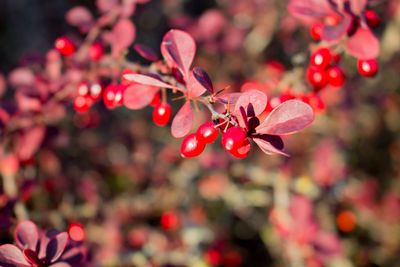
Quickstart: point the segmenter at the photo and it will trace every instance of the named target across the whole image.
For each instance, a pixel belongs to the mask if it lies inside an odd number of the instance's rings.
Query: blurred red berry
[[[155,107],[153,111],[153,120],[156,125],[161,126],[165,126],[169,121],[170,120],[172,111],[170,105],[166,103],[160,102],[155,106]]]
[[[200,155],[204,150],[205,146],[205,142],[200,141],[196,133],[192,133],[185,137],[181,145],[181,155],[186,158],[196,157]]]
[[[74,53],[76,49],[74,44],[73,44],[71,40],[66,37],[62,36],[64,37],[59,37],[55,42],[55,47],[61,54],[66,56],[70,55]]]
[[[372,77],[376,75],[378,71],[378,64],[376,60],[374,59],[369,59],[367,60],[358,60],[358,69],[360,74],[367,77]]]
[[[334,66],[329,68],[326,71],[327,80],[329,84],[333,86],[338,87],[342,86],[345,80],[345,77],[343,72],[340,67]]]
[[[76,222],[73,222],[69,224],[68,229],[68,233],[71,239],[75,241],[82,241],[84,240],[86,235],[85,232],[84,228],[80,223]]]
[[[381,23],[380,19],[374,11],[370,10],[366,10],[364,13],[364,15],[366,19],[367,23],[369,27],[374,28],[379,27],[380,23]]]
[[[214,123],[210,122],[208,122],[203,124],[198,128],[197,133],[197,137],[199,140],[200,141],[206,144],[209,144],[213,142],[217,139],[219,131],[216,129]]]
[[[101,98],[102,88],[101,84],[97,82],[91,84],[89,89],[90,95],[91,96],[93,100],[99,100]]]
[[[311,65],[318,68],[322,70],[326,68],[329,64],[331,60],[332,56],[330,50],[327,48],[320,48],[318,49],[312,53],[310,60]]]
[[[324,24],[320,22],[315,22],[311,27],[310,32],[312,37],[316,40],[321,40],[322,32],[324,25]]]
[[[82,113],[88,111],[90,107],[91,106],[93,101],[92,100],[89,96],[83,96],[79,95],[75,97],[73,104],[74,108],[78,113]]]
[[[168,231],[172,231],[176,229],[178,227],[179,223],[179,217],[177,212],[175,211],[167,211],[163,213],[160,220],[160,223],[163,229]]]
[[[314,89],[318,90],[325,86],[327,82],[327,79],[325,71],[318,69],[314,67],[309,67],[306,74],[308,81],[313,85]]]
[[[88,95],[89,91],[89,87],[87,82],[82,82],[78,85],[77,90],[77,95],[81,96],[85,96]]]
[[[90,59],[95,61],[99,60],[102,56],[104,52],[104,49],[102,44],[97,42],[91,45],[89,49],[89,53]]]
[[[220,253],[216,250],[211,249],[207,251],[204,254],[205,261],[209,264],[215,266],[219,265],[221,262],[221,257]]]

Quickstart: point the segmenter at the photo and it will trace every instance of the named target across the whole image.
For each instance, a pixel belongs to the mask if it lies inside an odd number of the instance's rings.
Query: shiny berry
[[[364,13],[364,15],[366,19],[367,23],[369,27],[374,28],[379,27],[381,21],[380,20],[380,19],[374,11],[370,10],[366,10]]]
[[[91,84],[89,89],[89,93],[93,100],[99,100],[101,97],[102,90],[102,86],[97,82]]]
[[[84,240],[86,235],[84,227],[79,223],[77,222],[72,222],[68,227],[68,233],[70,238],[75,241],[79,242]]]
[[[87,82],[82,82],[78,85],[77,90],[77,95],[81,96],[85,96],[89,94],[89,86]]]
[[[59,37],[55,42],[55,47],[61,54],[66,56],[70,55],[74,53],[76,49],[74,44],[73,44],[71,40],[70,40],[66,37]]]
[[[93,100],[88,96],[83,96],[80,95],[76,96],[73,102],[74,109],[78,112],[81,113],[85,112],[89,109],[92,104]]]
[[[200,155],[203,151],[205,147],[205,143],[199,140],[197,134],[198,133],[192,133],[185,137],[181,145],[181,155],[186,158],[196,157]]]
[[[208,122],[203,124],[198,128],[197,133],[197,138],[202,142],[206,144],[209,144],[213,142],[217,139],[219,131],[215,127],[214,123],[210,122]]]
[[[333,66],[333,67],[328,68],[326,71],[327,80],[329,84],[333,86],[338,87],[342,86],[345,80],[345,77],[343,72],[340,67]]]
[[[169,121],[170,120],[172,111],[170,105],[166,103],[160,102],[155,106],[155,107],[153,111],[153,120],[155,124],[159,126],[163,126],[167,124]]]
[[[326,73],[322,70],[312,67],[308,67],[306,75],[308,80],[313,86],[316,90],[318,90],[325,86],[327,82],[327,80]]]
[[[378,65],[376,60],[375,59],[361,60],[362,59],[358,60],[358,69],[360,74],[367,77],[371,77],[375,76],[378,71]]]
[[[324,24],[320,22],[317,22],[313,24],[310,30],[311,36],[316,40],[321,40],[322,33],[324,25]]]
[[[110,84],[105,88],[103,96],[103,101],[106,107],[111,109],[116,107],[116,103],[115,99],[116,97],[116,93],[117,85],[113,84]]]
[[[179,225],[179,217],[177,212],[172,210],[171,211],[167,211],[162,214],[160,221],[162,228],[168,231],[172,231],[176,229]]]
[[[244,129],[238,126],[236,126],[229,129],[224,133],[223,132],[222,140],[222,144],[224,148],[228,151],[232,151],[237,149],[242,146],[243,143],[246,138],[247,135]]]
[[[241,146],[237,148],[230,151],[229,151],[231,155],[235,156],[237,158],[242,158],[240,159],[247,157],[247,156],[249,152],[251,147],[250,142],[247,138],[243,141],[243,142]]]
[[[102,56],[104,52],[104,49],[102,44],[100,43],[94,43],[90,46],[89,51],[89,53],[90,59],[95,61],[99,60]]]
[[[312,53],[310,60],[311,65],[320,69],[325,69],[329,64],[332,58],[330,50],[327,48],[321,48],[319,49],[318,49]]]
[[[157,92],[154,96],[151,102],[150,101],[150,105],[154,107],[156,105],[160,102],[161,98],[161,93],[159,92]]]

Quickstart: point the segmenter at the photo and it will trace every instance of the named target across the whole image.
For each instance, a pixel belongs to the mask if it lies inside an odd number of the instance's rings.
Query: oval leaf
[[[117,6],[118,2],[118,0],[96,0],[96,4],[98,9],[103,12],[105,12],[109,11],[116,6]]]
[[[171,130],[172,135],[176,138],[179,138],[184,136],[188,134],[192,128],[194,117],[193,109],[192,108],[189,100],[185,102],[185,103],[175,116],[172,123]]]
[[[150,61],[158,61],[159,59],[157,55],[153,50],[146,46],[141,44],[135,44],[133,47],[142,57]]]
[[[160,89],[159,87],[145,85],[139,84],[135,84],[130,86],[125,90],[123,100],[124,98],[124,103],[127,108],[132,109],[140,109],[150,104],[154,96]]]
[[[280,137],[278,136],[260,135],[256,135],[258,136],[253,136],[251,137],[254,142],[258,145],[263,152],[269,155],[273,155],[280,154],[285,156],[289,156],[289,155],[280,150],[283,148],[283,143]]]
[[[187,91],[188,96],[194,98],[198,97],[203,94],[206,90],[206,89],[195,77],[194,73],[192,72],[190,72],[188,81],[187,86]]]
[[[113,28],[111,32],[111,42],[113,57],[118,56],[121,51],[131,45],[132,42],[134,41],[135,37],[136,30],[134,25],[130,20],[126,19],[121,19]]]
[[[348,53],[355,57],[359,59],[372,59],[377,57],[379,53],[379,41],[369,29],[358,28],[354,35],[348,38],[346,44],[346,49]]]
[[[39,239],[39,234],[37,226],[32,222],[30,221],[21,221],[17,226],[15,230],[15,237],[16,243],[21,249],[25,249],[25,248],[29,249],[36,250],[37,243]]]
[[[301,101],[295,100],[289,100],[284,102],[275,108],[268,116],[256,129],[256,133],[275,135],[287,135],[292,134],[301,130],[308,126],[314,119],[314,113],[311,107],[307,104]]]
[[[308,17],[321,18],[326,16],[332,13],[333,12],[330,7],[329,2],[330,1],[312,0],[291,0],[289,4],[288,5],[288,10],[290,14],[296,17]]]
[[[48,244],[46,250],[46,259],[52,263],[56,261],[62,254],[67,244],[69,238],[68,237],[68,233],[64,232],[61,233],[53,237]]]
[[[147,74],[148,75],[138,74],[132,74],[128,73],[123,75],[123,78],[127,81],[138,83],[144,85],[154,86],[159,87],[174,89],[182,92],[185,93],[185,91],[184,90],[180,88],[166,83],[161,80],[157,75],[153,75]]]
[[[267,105],[268,101],[268,99],[266,94],[258,90],[250,90],[243,93],[241,93],[240,97],[237,99],[233,112],[236,113],[240,112],[240,108],[242,107],[246,113],[246,115],[250,117],[252,116],[256,116],[262,113],[265,109]]]
[[[212,94],[214,91],[212,82],[209,76],[206,71],[198,67],[194,67],[192,71],[193,71],[193,74],[196,79],[206,90]]]
[[[85,26],[91,24],[93,21],[93,17],[89,10],[85,7],[81,6],[76,6],[68,11],[65,17],[67,22],[71,25],[74,26]]]
[[[23,254],[20,249],[13,245],[7,244],[0,246],[0,266],[11,267],[27,267],[32,266],[25,258]]]
[[[196,49],[196,45],[194,39],[187,33],[183,31],[174,29],[166,33],[163,39],[161,46],[161,50],[164,57],[167,62],[169,61],[169,64],[174,65],[178,68],[186,79],[188,78],[188,73],[191,65],[193,61]]]
[[[29,160],[39,147],[44,137],[45,131],[46,128],[42,125],[38,125],[25,130],[17,135],[16,134],[15,143],[15,150],[18,156],[21,160]]]

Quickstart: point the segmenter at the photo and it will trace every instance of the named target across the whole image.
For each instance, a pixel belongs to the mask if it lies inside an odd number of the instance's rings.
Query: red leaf
[[[301,101],[295,100],[289,100],[282,103],[273,110],[271,112],[265,120],[256,128],[256,132],[258,133],[274,135],[287,135],[292,134],[301,130],[308,126],[314,119],[314,114],[312,108],[307,104]]]
[[[128,73],[129,74],[124,74],[123,77],[124,79],[131,82],[135,82],[140,84],[145,85],[160,87],[174,89],[182,92],[185,93],[185,91],[184,90],[180,88],[166,83],[162,81],[161,80],[158,76],[154,75],[149,76],[151,75],[136,74],[132,74]]]
[[[105,12],[109,11],[113,8],[118,4],[118,0],[97,0],[96,3],[97,7],[100,11]]]
[[[338,40],[344,36],[347,32],[349,28],[352,24],[352,18],[348,15],[346,13],[343,19],[340,24],[333,26],[325,25],[323,28],[322,35],[322,39],[328,42],[330,42]]]
[[[4,266],[27,267],[31,266],[31,265],[25,258],[23,254],[20,249],[13,245],[10,244],[0,245],[0,266]]]
[[[15,143],[15,147],[16,153],[21,160],[26,160],[32,157],[32,156],[36,151],[39,147],[44,137],[45,131],[45,127],[42,125],[38,125],[31,128],[23,130],[22,132],[17,135],[16,134]]]
[[[75,26],[86,26],[92,23],[93,23],[93,17],[89,10],[85,7],[81,6],[76,6],[68,11],[65,17],[67,22],[72,25]]]
[[[194,58],[196,49],[196,45],[194,39],[187,33],[183,31],[174,29],[166,33],[166,34],[161,45],[161,51],[166,61],[171,65],[175,65],[181,72],[187,80],[189,70]]]
[[[124,98],[124,103],[127,108],[132,109],[140,109],[150,104],[154,96],[160,89],[159,87],[145,85],[139,84],[135,84],[130,86],[125,90],[123,100]]]
[[[203,94],[206,90],[206,89],[196,78],[193,72],[191,71],[189,74],[189,78],[187,84],[187,91],[188,96],[194,98],[198,97]]]
[[[378,40],[369,29],[358,28],[354,35],[353,35],[347,39],[346,46],[347,52],[353,56],[359,59],[372,59],[377,57],[379,53],[379,42]]]
[[[171,130],[172,135],[176,138],[179,138],[184,136],[188,134],[192,128],[194,117],[193,109],[192,108],[189,100],[185,102],[185,103],[175,116],[172,123]]]
[[[222,95],[218,97],[217,96],[217,100],[223,104],[227,105],[229,103],[231,107],[235,105],[238,99],[241,95],[241,93],[228,93],[223,95]]]
[[[126,19],[122,19],[116,24],[115,24],[111,32],[111,43],[113,56],[115,57],[124,49],[131,45],[132,42],[134,41],[135,37],[136,30],[134,25],[130,20]]]
[[[286,156],[290,156],[279,149],[281,148],[277,148],[277,146],[272,144],[271,142],[276,140],[270,140],[271,136],[265,135],[261,135],[257,136],[253,136],[251,137],[254,142],[258,145],[263,152],[269,155],[273,155],[280,154]]]
[[[68,242],[69,237],[67,232],[62,232],[53,237],[48,244],[46,250],[46,259],[52,263],[56,261],[62,254]]]
[[[36,246],[39,239],[39,234],[37,226],[31,221],[21,221],[17,226],[14,232],[16,244],[22,249],[22,248],[26,248],[34,250],[36,250]]]
[[[146,46],[141,44],[136,44],[135,43],[134,48],[142,57],[151,61],[158,61],[159,59],[157,55],[153,50]]]
[[[233,110],[235,114],[240,114],[240,107],[243,107],[246,112],[247,116],[256,116],[262,113],[267,105],[268,101],[267,95],[264,93],[258,90],[249,90],[241,94],[237,100],[235,104],[234,110]]]
[[[310,17],[321,18],[333,13],[329,4],[329,1],[322,0],[291,0],[289,4],[288,5],[288,10],[290,14],[296,17]]]
[[[213,85],[209,76],[206,71],[198,67],[194,67],[192,71],[195,78],[206,90],[212,94],[214,92]]]

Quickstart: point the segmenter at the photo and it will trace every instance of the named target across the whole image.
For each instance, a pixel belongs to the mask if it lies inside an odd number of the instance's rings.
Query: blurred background
[[[357,70],[357,60],[342,52],[340,65],[346,76],[345,84],[339,88],[329,86],[318,92],[307,82],[305,74],[311,51],[318,45],[309,34],[310,24],[296,19],[286,12],[288,1],[272,0],[164,0],[138,1],[131,18],[136,28],[135,43],[145,44],[160,55],[159,47],[165,33],[172,28],[184,29],[196,39],[197,49],[194,66],[200,66],[208,72],[217,90],[230,86],[226,91],[235,92],[257,89],[267,93],[271,105],[289,94],[311,102],[317,114],[311,126],[299,133],[283,139],[289,157],[265,155],[253,142],[248,158],[238,160],[230,156],[220,145],[220,137],[197,158],[185,159],[180,156],[181,139],[172,138],[169,126],[159,127],[152,123],[152,107],[132,111],[123,106],[109,111],[100,100],[86,113],[75,113],[71,103],[65,103],[65,115],[47,125],[39,148],[29,157],[20,160],[15,176],[19,194],[12,198],[5,193],[3,181],[0,199],[1,223],[0,239],[2,244],[13,242],[13,231],[18,220],[27,217],[43,229],[56,228],[65,232],[76,222],[81,233],[74,237],[88,248],[87,266],[192,266],[196,267],[275,266],[400,266],[400,10],[398,1],[374,1],[371,6],[381,19],[381,24],[374,32],[380,40],[379,71],[374,78],[362,77]],[[56,0],[1,0],[0,5],[0,72],[6,77],[17,67],[26,66],[38,73],[46,61],[46,53],[54,47],[54,41],[61,36],[67,36],[73,40],[83,40],[86,35],[66,22],[65,15],[74,6],[85,6],[96,19],[102,15],[98,7],[100,1]],[[9,108],[16,91],[15,86],[9,86],[0,100],[0,107],[13,115]],[[130,47],[126,59],[145,65],[151,64]],[[210,121],[210,114],[203,110],[196,114],[193,131],[204,122]],[[174,115],[184,101],[170,101]],[[0,135],[4,142],[7,135]],[[89,66],[75,67],[81,70]]]

